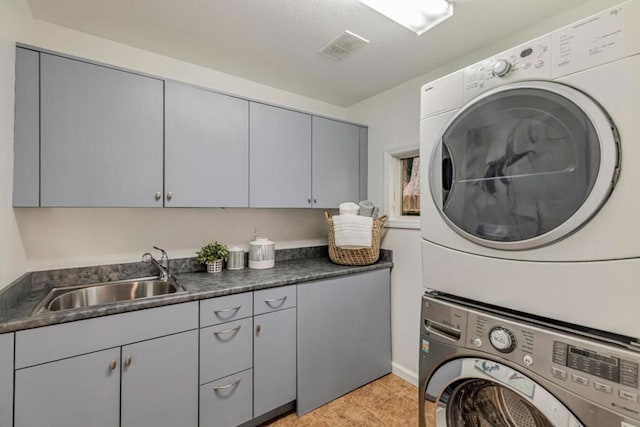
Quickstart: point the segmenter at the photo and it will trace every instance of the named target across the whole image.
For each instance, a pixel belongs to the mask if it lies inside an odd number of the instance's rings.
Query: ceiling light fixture
[[[453,6],[451,2],[447,0],[359,0],[360,2],[382,14],[408,29],[420,35],[449,18],[453,15]]]

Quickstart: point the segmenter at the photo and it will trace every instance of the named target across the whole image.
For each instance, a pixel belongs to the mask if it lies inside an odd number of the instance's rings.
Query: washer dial
[[[501,59],[496,61],[493,67],[493,75],[499,77],[503,77],[507,75],[510,71],[511,69],[511,64],[507,61],[503,59]]]
[[[510,353],[515,349],[516,345],[516,340],[514,334],[509,330],[503,327],[495,327],[490,331],[489,336],[490,342],[495,349],[501,352],[506,353]]]

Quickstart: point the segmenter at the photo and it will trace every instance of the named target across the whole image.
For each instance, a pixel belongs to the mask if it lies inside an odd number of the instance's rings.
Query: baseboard
[[[392,362],[392,373],[398,376],[408,382],[417,387],[418,385],[418,374],[400,365],[395,362]]]

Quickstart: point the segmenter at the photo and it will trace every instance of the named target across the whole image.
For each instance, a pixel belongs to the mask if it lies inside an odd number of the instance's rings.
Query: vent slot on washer
[[[337,61],[342,61],[356,51],[367,45],[369,41],[347,30],[345,31],[329,43],[318,52],[321,54]]]

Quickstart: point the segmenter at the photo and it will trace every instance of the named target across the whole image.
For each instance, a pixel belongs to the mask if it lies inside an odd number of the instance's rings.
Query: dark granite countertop
[[[391,253],[387,253],[375,264],[367,266],[343,266],[335,264],[325,257],[280,260],[276,259],[276,265],[273,269],[259,270],[246,269],[233,271],[225,270],[221,273],[211,274],[204,272],[179,272],[174,275],[177,281],[186,288],[187,292],[183,293],[106,305],[96,307],[30,316],[31,312],[37,303],[47,294],[52,286],[33,286],[29,282],[29,291],[21,294],[6,292],[0,295],[0,333],[10,332],[119,313],[215,297],[316,280],[379,269],[392,267]],[[116,280],[122,277],[115,277],[110,273],[110,280]],[[81,275],[76,271],[75,281]],[[29,277],[30,282],[37,281]]]

